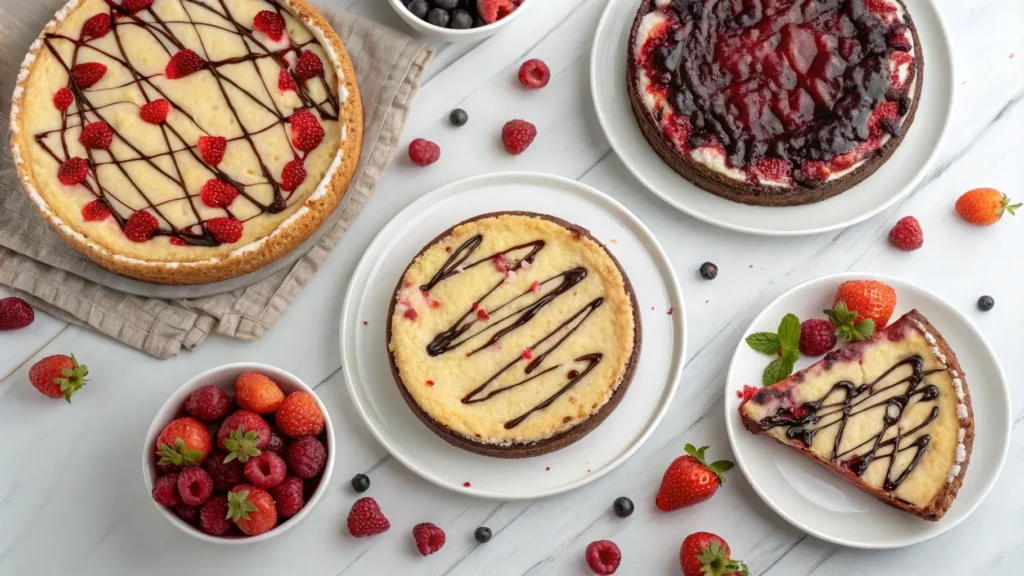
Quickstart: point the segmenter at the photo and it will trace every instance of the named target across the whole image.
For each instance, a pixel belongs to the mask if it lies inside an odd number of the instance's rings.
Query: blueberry
[[[370,481],[369,477],[363,474],[358,474],[352,478],[351,483],[354,490],[359,493],[362,493],[369,489],[370,485]]]
[[[473,27],[482,27],[488,24],[480,17],[476,16],[474,19]]]
[[[619,497],[614,501],[613,508],[614,512],[618,517],[623,518],[631,516],[634,511],[634,504],[628,497]]]
[[[701,277],[707,280],[712,280],[716,278],[718,273],[718,269],[716,265],[710,262],[706,262],[701,265],[699,270]]]
[[[492,532],[489,528],[485,527],[478,527],[474,533],[474,537],[478,543],[485,543],[489,541],[492,537]]]
[[[450,26],[453,29],[468,29],[473,27],[473,18],[469,13],[461,9],[457,9],[452,14]]]
[[[459,0],[433,0],[434,5],[438,8],[449,11],[457,7],[459,3]]]
[[[439,8],[435,8],[430,10],[427,16],[427,22],[435,26],[443,28],[447,27],[450,17],[448,12]]]
[[[988,295],[984,295],[978,299],[977,306],[982,311],[989,311],[994,307],[995,303],[994,298]]]
[[[449,118],[450,122],[454,125],[460,127],[464,125],[468,122],[468,115],[464,109],[458,108],[451,111]]]
[[[422,20],[426,20],[430,7],[426,0],[414,0],[408,4],[407,8],[413,15]]]

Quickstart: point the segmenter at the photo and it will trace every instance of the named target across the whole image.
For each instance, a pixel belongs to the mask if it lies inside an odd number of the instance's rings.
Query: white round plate
[[[626,67],[628,38],[640,0],[610,0],[598,26],[591,55],[591,89],[598,119],[612,147],[625,165],[641,183],[668,203],[694,217],[714,225],[747,233],[778,236],[813,234],[847,227],[876,215],[910,193],[921,181],[935,160],[951,119],[955,87],[952,52],[945,24],[931,0],[904,0],[916,24],[925,57],[925,79],[915,121],[897,151],[877,172],[860,184],[831,199],[809,205],[790,207],[761,207],[732,202],[699,188],[673,171],[653,150],[641,132],[634,117],[627,92]]]
[[[474,177],[449,184],[422,197],[398,214],[379,234],[366,251],[351,280],[341,315],[341,354],[347,385],[357,410],[374,435],[395,458],[421,477],[444,488],[479,497],[509,500],[539,498],[575,489],[608,473],[634,453],[651,434],[669,406],[678,384],[685,357],[686,333],[682,294],[668,259],[649,230],[617,201],[583,184],[555,176],[533,173],[501,173]],[[632,283],[641,310],[642,350],[634,377],[625,397],[606,421],[576,443],[551,454],[523,460],[507,460],[476,455],[448,445],[421,423],[403,400],[390,370],[386,349],[386,316],[395,283],[418,252],[441,232],[470,217],[497,211],[528,211],[552,215],[585,227],[615,255]]]
[[[757,494],[784,519],[812,536],[841,545],[869,549],[887,549],[913,545],[941,535],[969,517],[992,488],[1003,465],[1009,445],[1011,425],[1010,395],[995,354],[976,327],[960,312],[938,296],[908,282],[888,277],[859,273],[846,273],[819,278],[795,287],[775,300],[750,324],[733,355],[726,382],[725,405],[727,430],[737,463]],[[745,384],[758,386],[768,357],[750,348],[743,340],[752,332],[775,331],[782,316],[792,312],[802,319],[823,317],[822,310],[831,306],[838,285],[852,279],[878,279],[894,287],[898,296],[894,319],[916,307],[938,328],[954,350],[969,381],[976,431],[974,445],[964,482],[952,506],[942,520],[933,523],[889,507],[839,478],[810,460],[768,438],[746,432],[737,411],[741,401],[736,394]],[[806,367],[821,358],[801,358],[797,370]]]

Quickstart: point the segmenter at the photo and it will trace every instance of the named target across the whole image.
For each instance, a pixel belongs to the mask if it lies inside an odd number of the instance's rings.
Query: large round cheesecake
[[[817,202],[846,191],[876,171],[894,152],[911,126],[921,94],[924,62],[915,25],[902,0],[760,0],[753,2],[694,0],[641,0],[628,45],[628,89],[634,114],[646,139],[663,160],[679,174],[708,191],[733,201],[764,206],[789,206]]]
[[[346,190],[360,156],[362,113],[353,67],[338,37],[318,12],[302,0],[70,0],[47,25],[24,60],[14,94],[12,112],[12,149],[23,186],[44,218],[70,245],[113,272],[152,282],[182,284],[218,281],[253,271],[286,254],[311,235],[330,214]]]
[[[399,280],[389,312],[387,334],[392,371],[404,399],[425,424],[449,443],[480,454],[509,458],[535,456],[559,449],[583,437],[608,416],[626,393],[639,356],[641,332],[638,305],[629,281],[613,256],[584,229],[550,216],[530,213],[493,213],[462,222],[441,234],[418,254]]]

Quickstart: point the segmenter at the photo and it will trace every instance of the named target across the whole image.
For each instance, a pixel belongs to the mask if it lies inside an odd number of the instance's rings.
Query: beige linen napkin
[[[162,359],[177,354],[181,347],[197,348],[210,332],[243,339],[259,339],[279,319],[325,261],[373,193],[393,157],[409,108],[434,49],[392,30],[349,14],[326,15],[345,45],[353,61],[364,107],[364,138],[361,161],[347,193],[330,219],[324,224],[326,231],[309,252],[292,266],[252,286],[209,297],[184,300],[165,300],[128,295],[84,279],[74,274],[87,259],[66,245],[43,221],[21,189],[8,145],[8,115],[0,113],[0,142],[4,142],[0,157],[0,283],[21,291],[32,304],[67,322],[89,327]]]

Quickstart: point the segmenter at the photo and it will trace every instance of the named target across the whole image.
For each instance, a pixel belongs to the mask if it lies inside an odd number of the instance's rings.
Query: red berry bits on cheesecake
[[[902,1],[766,0],[754,3],[689,0],[641,0],[629,42],[628,90],[635,116],[651,146],[678,173],[708,191],[737,202],[773,206],[808,204],[842,193],[874,172],[895,150],[913,120],[921,90],[923,66],[916,30]]]
[[[459,224],[441,234],[416,257],[400,279],[393,298],[387,330],[392,371],[405,400],[422,421],[449,443],[466,450],[497,457],[526,457],[553,451],[576,441],[596,426],[617,406],[631,380],[640,349],[639,311],[629,281],[611,254],[584,229],[545,215],[507,212],[484,215]]]

